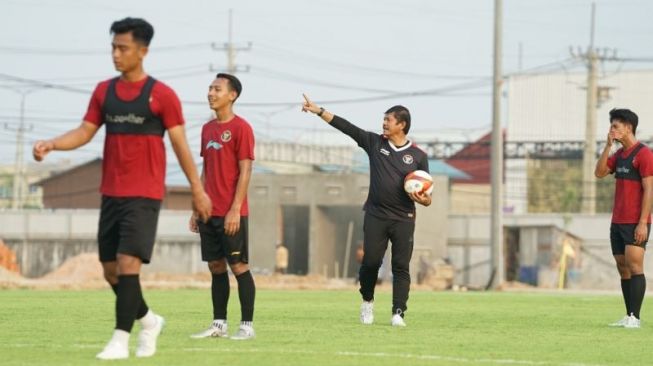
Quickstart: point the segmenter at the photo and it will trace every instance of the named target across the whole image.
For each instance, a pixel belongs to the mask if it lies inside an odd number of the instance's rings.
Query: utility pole
[[[233,10],[229,8],[228,35],[228,42],[221,46],[215,43],[212,43],[213,50],[226,52],[227,60],[227,72],[230,74],[234,74],[237,72],[249,72],[249,67],[248,65],[241,67],[236,64],[236,51],[249,51],[252,47],[252,43],[248,42],[246,46],[236,47],[233,41]],[[210,64],[210,71],[214,72],[220,69]]]
[[[492,120],[491,153],[491,239],[490,248],[491,261],[490,286],[495,288],[502,284],[504,279],[503,237],[502,212],[503,174],[503,132],[501,122],[501,93],[503,81],[502,68],[502,0],[495,0],[494,18],[494,46],[493,79]]]
[[[590,42],[586,52],[575,52],[571,48],[571,53],[573,57],[585,61],[588,69],[586,95],[586,119],[585,140],[582,167],[582,189],[581,212],[587,214],[596,214],[596,179],[594,174],[596,158],[596,138],[598,98],[599,97],[598,74],[599,61],[616,60],[616,52],[613,50],[613,55],[609,57],[606,49],[601,53],[596,49],[594,44],[595,32],[595,17],[596,5],[592,2],[591,13]]]
[[[27,95],[36,90],[35,89],[19,91],[21,95],[20,110],[19,125],[16,129],[16,151],[14,171],[13,184],[12,203],[11,208],[14,210],[21,208],[23,204],[25,175],[24,168],[24,136],[25,132],[31,130],[32,126],[26,127],[24,118],[25,110],[25,100]],[[5,129],[10,130],[9,126],[5,123]]]
[[[521,71],[522,71],[523,67],[523,42],[519,42],[518,47],[518,70]]]

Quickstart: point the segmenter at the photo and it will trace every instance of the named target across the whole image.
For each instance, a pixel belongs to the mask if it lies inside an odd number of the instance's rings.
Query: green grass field
[[[358,323],[359,298],[355,291],[258,291],[255,318],[256,340],[241,342],[223,339],[191,340],[188,335],[208,326],[212,317],[209,290],[146,290],[146,297],[153,309],[166,317],[167,326],[159,340],[159,352],[150,359],[129,358],[129,364],[172,365],[475,365],[653,365],[653,321],[647,322],[653,302],[644,301],[643,329],[611,329],[605,325],[623,316],[620,296],[563,294],[485,293],[412,292],[406,319],[408,328],[389,327],[391,294],[384,292],[377,294],[374,325],[364,326]],[[0,365],[83,365],[108,363],[94,360],[94,356],[105,344],[112,333],[114,298],[110,291],[60,291],[0,290]],[[232,291],[229,311],[231,331],[235,331],[240,318],[237,291]],[[137,326],[135,326],[130,349],[135,348]]]

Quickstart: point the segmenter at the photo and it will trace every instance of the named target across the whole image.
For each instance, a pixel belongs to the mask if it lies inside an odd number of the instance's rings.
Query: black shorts
[[[149,263],[151,258],[154,245],[161,202],[160,200],[137,197],[115,197],[103,196],[100,214],[98,235],[99,255],[101,263],[115,261],[118,253],[139,257],[143,263]]]
[[[624,255],[626,245],[636,245],[635,240],[634,235],[637,224],[618,224],[612,223],[610,227],[610,238],[613,255]],[[647,225],[648,230],[647,237],[644,242],[637,245],[645,249],[650,234],[651,224]]]
[[[233,236],[229,236],[224,233],[224,217],[211,217],[209,221],[205,223],[198,221],[198,225],[201,241],[201,246],[202,260],[208,262],[226,258],[229,264],[234,264],[239,262],[248,263],[248,218],[241,216],[239,231]]]

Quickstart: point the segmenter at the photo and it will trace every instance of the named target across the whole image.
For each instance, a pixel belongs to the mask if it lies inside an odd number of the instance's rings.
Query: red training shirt
[[[118,197],[143,197],[162,200],[165,193],[165,181],[166,159],[165,149],[162,137],[157,135],[107,134],[105,140],[103,158],[102,180],[100,190],[103,195]],[[165,130],[184,123],[181,104],[175,92],[168,86],[157,80],[153,85],[150,97],[150,106],[151,112],[162,120]],[[100,127],[103,122],[102,109],[111,79],[98,83],[92,95],[84,120]],[[148,78],[139,81],[130,82],[120,79],[116,84],[116,95],[120,100],[129,101],[136,99],[140,94]]]
[[[619,224],[635,224],[639,223],[641,211],[641,207],[643,192],[641,181],[622,179],[616,179],[616,185],[614,202],[612,219],[612,223]],[[645,146],[635,155],[633,162],[633,166],[639,173],[642,178],[646,177],[653,176],[653,153],[649,148]],[[621,154],[621,158],[625,158],[641,143],[638,143],[626,150],[621,148],[609,158],[607,164],[611,172],[614,173],[615,169],[617,154]],[[651,223],[650,214],[646,222]]]
[[[238,163],[242,160],[254,160],[254,135],[251,126],[243,119],[237,115],[229,121],[222,123],[214,119],[203,125],[201,139],[201,154],[203,161],[204,187],[212,202],[213,208],[211,216],[225,217],[230,209],[234,199],[240,172]],[[248,216],[248,203],[246,195],[241,207],[241,216]]]

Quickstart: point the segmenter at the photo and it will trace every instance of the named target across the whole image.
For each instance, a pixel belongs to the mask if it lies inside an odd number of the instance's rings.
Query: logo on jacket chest
[[[402,158],[403,162],[406,164],[412,164],[414,160],[413,156],[409,154],[405,154]]]

